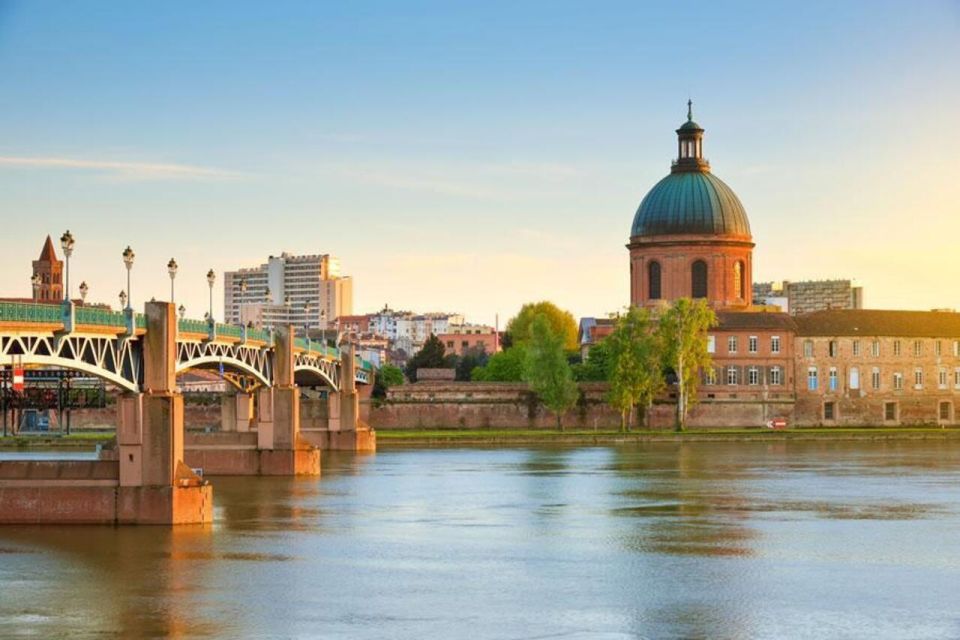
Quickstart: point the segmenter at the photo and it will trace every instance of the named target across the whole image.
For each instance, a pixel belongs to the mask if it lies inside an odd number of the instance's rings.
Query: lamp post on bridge
[[[34,274],[31,278],[31,283],[33,291],[33,297],[35,303],[39,300],[39,294],[42,283],[42,277],[38,274]]]
[[[68,229],[60,238],[61,244],[65,257],[65,281],[66,285],[64,291],[64,301],[69,303],[70,297],[69,262],[75,242],[74,238]]]
[[[206,277],[209,288],[209,309],[208,316],[210,324],[214,324],[213,307],[213,289],[216,279],[216,275],[212,267],[207,273]]]
[[[186,311],[185,305],[181,304],[178,309],[179,315],[180,320],[184,320]]]
[[[83,280],[79,286],[79,292],[81,297],[81,301],[85,306],[85,302],[89,289],[89,288],[86,282]]]
[[[119,294],[119,299],[122,309],[126,309],[127,307],[128,298],[127,294],[125,290],[121,290]]]
[[[130,309],[132,304],[131,289],[131,273],[135,258],[135,254],[131,247],[128,244],[122,255],[127,272],[127,285],[125,298],[127,302],[125,308]]]
[[[174,281],[177,274],[178,269],[178,265],[174,258],[171,258],[167,264],[168,273],[170,278],[171,284],[171,295],[170,299],[171,303],[175,303],[174,290]]]

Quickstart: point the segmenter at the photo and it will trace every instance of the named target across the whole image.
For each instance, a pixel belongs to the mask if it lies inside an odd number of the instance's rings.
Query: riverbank
[[[609,431],[581,430],[556,431],[550,430],[466,430],[462,429],[406,430],[377,430],[378,448],[408,447],[481,446],[518,446],[538,444],[581,445],[597,445],[654,442],[732,442],[871,440],[960,440],[960,429],[944,429],[937,427],[911,428],[810,428],[779,430],[749,428],[739,429],[734,428],[678,432],[658,430]]]
[[[0,451],[21,450],[34,451],[55,450],[67,450],[71,451],[95,449],[98,444],[103,444],[113,441],[116,434],[112,431],[93,431],[74,433],[69,435],[49,434],[0,436]]]

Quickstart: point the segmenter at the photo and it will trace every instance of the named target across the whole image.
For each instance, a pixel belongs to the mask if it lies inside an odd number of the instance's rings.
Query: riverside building
[[[866,425],[958,424],[960,396],[960,314],[949,312],[862,310],[862,292],[848,281],[786,283],[789,314],[774,306],[754,303],[755,291],[772,298],[773,287],[754,287],[752,253],[754,245],[746,210],[734,191],[714,174],[703,155],[704,129],[694,121],[690,103],[686,121],[677,129],[678,153],[669,175],[656,184],[642,200],[633,219],[629,241],[630,303],[657,310],[681,297],[705,300],[716,312],[719,324],[708,333],[708,350],[713,354],[714,368],[701,372],[699,399],[687,421],[692,427],[759,426],[779,417],[794,425]],[[673,394],[668,393],[651,411],[651,424],[664,426],[673,422]],[[589,343],[589,332],[581,331],[581,341]]]

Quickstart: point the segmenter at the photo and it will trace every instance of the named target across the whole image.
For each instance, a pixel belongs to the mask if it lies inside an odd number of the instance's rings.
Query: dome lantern
[[[687,121],[676,130],[678,137],[678,157],[671,167],[672,172],[691,171],[709,171],[709,163],[703,159],[702,144],[704,129],[692,119],[692,100],[688,100],[688,108]]]

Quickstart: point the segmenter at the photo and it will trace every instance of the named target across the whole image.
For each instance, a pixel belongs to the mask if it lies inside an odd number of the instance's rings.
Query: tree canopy
[[[562,415],[575,404],[579,396],[579,389],[573,380],[571,370],[564,352],[564,336],[554,331],[547,315],[537,315],[530,326],[529,338],[526,343],[526,356],[524,366],[524,377],[544,405],[556,415],[558,429],[562,429]]]
[[[403,384],[404,380],[404,374],[401,369],[393,365],[385,364],[376,372],[374,386],[372,393],[374,397],[381,398],[385,397],[387,389],[393,386]]]
[[[546,301],[524,304],[518,314],[509,321],[506,329],[514,345],[523,344],[530,340],[531,327],[536,317],[544,316],[553,332],[561,337],[561,343],[564,350],[574,352],[577,348],[577,324],[572,314],[559,308],[553,303]]]
[[[694,301],[688,298],[680,298],[660,316],[657,332],[660,341],[664,367],[676,373],[678,390],[677,396],[676,425],[677,430],[683,430],[688,410],[697,400],[696,393],[701,370],[706,370],[712,367],[712,360],[707,347],[707,331],[717,324],[716,316],[703,299]]]
[[[610,383],[608,402],[621,413],[621,429],[629,429],[630,415],[636,406],[639,411],[639,420],[642,424],[647,409],[664,386],[661,364],[661,351],[658,337],[653,331],[648,310],[632,307],[625,314],[619,317],[614,330],[604,341],[608,354],[608,379]]]
[[[525,347],[517,345],[491,356],[485,365],[474,368],[471,374],[471,379],[475,381],[498,382],[519,382],[523,380],[523,372],[526,355]]]
[[[407,378],[414,382],[416,379],[416,373],[419,368],[441,368],[446,366],[448,362],[445,357],[445,348],[443,344],[436,335],[431,334],[424,344],[420,351],[408,360],[405,371]]]
[[[577,381],[588,382],[608,381],[610,377],[610,364],[609,345],[605,339],[590,347],[586,360],[585,358],[581,363],[573,365],[573,370],[574,376]]]

